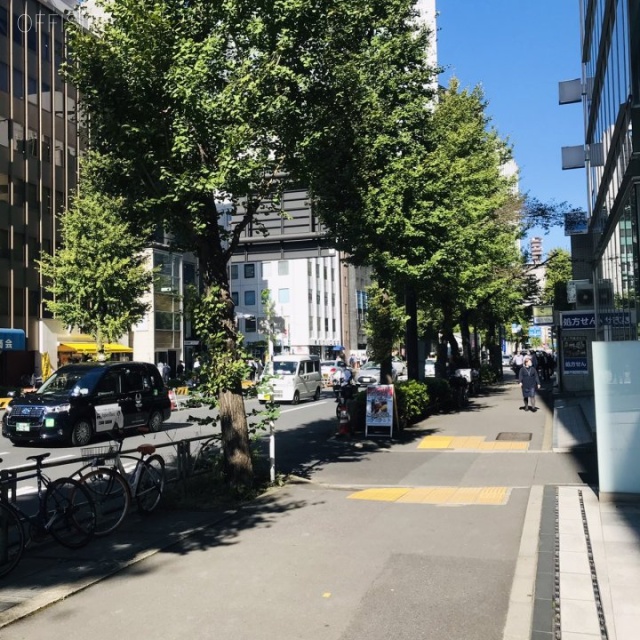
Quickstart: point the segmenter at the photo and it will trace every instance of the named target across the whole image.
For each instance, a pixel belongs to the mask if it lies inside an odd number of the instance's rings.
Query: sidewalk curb
[[[54,587],[11,607],[5,611],[0,612],[0,629],[49,606],[63,600],[92,586],[122,571],[127,568],[151,557],[162,551],[166,550],[188,538],[215,525],[238,512],[241,508],[228,510],[215,516],[205,524],[194,526],[173,536],[169,540],[159,544],[154,548],[138,552],[131,558],[120,561],[115,561],[113,566],[107,569],[99,575],[92,575],[88,577],[79,577],[77,581]]]
[[[524,523],[511,592],[503,636],[503,640],[530,640],[533,614],[537,566],[539,534],[544,486],[540,485],[535,485],[531,487]]]

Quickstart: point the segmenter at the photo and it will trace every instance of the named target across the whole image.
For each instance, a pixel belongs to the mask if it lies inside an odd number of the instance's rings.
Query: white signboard
[[[394,391],[393,385],[372,385],[367,388],[365,438],[369,435],[392,435],[394,410],[393,411]],[[375,433],[369,433],[370,429],[375,429]]]

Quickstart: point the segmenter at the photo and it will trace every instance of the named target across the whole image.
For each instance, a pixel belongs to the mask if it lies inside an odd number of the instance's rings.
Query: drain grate
[[[525,442],[531,441],[532,435],[531,433],[511,432],[502,432],[497,435],[496,440],[512,441]]]

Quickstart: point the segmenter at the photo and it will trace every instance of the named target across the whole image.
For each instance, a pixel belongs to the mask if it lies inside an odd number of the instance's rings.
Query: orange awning
[[[71,342],[69,343],[63,343],[59,344],[58,349],[59,352],[88,354],[97,354],[97,346],[95,342]],[[118,353],[133,353],[133,349],[127,346],[117,343],[104,343],[103,348],[105,354]]]

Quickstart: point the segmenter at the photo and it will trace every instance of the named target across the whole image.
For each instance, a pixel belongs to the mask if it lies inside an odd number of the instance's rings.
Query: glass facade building
[[[640,279],[638,234],[640,207],[640,31],[640,0],[580,0],[582,25],[582,79],[585,122],[585,147],[589,202],[589,228],[594,245],[593,274],[596,312],[599,316],[596,331],[598,340],[637,340],[640,305]]]

